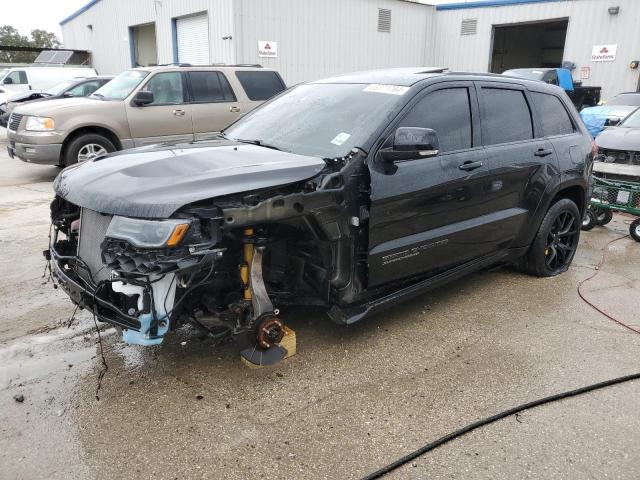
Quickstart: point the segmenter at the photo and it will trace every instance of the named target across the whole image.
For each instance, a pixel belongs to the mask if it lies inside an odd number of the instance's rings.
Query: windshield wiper
[[[279,151],[281,151],[281,149],[275,146],[263,143],[261,140],[255,139],[232,139],[238,142],[250,144]]]

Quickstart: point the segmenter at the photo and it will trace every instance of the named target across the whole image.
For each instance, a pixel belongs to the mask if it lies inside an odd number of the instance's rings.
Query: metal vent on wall
[[[477,27],[478,19],[463,19],[461,23],[461,35],[475,35],[477,32]]]
[[[391,23],[391,10],[379,8],[378,11],[378,32],[383,32],[390,33]]]

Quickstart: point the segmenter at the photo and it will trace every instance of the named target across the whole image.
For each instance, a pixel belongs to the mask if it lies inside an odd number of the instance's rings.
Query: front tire
[[[87,133],[79,136],[71,141],[65,149],[64,164],[66,166],[85,161],[116,151],[115,145],[107,138],[99,134]]]
[[[571,199],[561,199],[549,208],[529,249],[522,261],[522,269],[528,274],[540,277],[550,277],[565,272],[569,267],[575,254],[579,240],[581,225],[579,209]]]

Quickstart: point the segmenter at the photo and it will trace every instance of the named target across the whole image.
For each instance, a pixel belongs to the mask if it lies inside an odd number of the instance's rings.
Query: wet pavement
[[[630,217],[616,216],[610,226],[583,233],[580,248],[570,272],[552,279],[531,278],[505,268],[475,274],[350,328],[333,325],[318,312],[284,311],[284,319],[297,332],[299,354],[274,367],[254,371],[243,366],[232,344],[217,345],[186,327],[169,337],[164,345],[150,348],[123,345],[112,328],[101,331],[107,369],[96,400],[97,379],[102,367],[93,319],[83,311],[74,316],[71,302],[42,277],[44,266],[41,250],[46,249],[51,181],[58,170],[8,159],[0,140],[0,382],[0,478],[149,478],[172,479],[211,478],[358,478],[440,436],[477,419],[530,400],[640,370],[640,337],[611,322],[577,297],[576,283],[592,274],[606,242],[627,233]],[[393,473],[389,478],[484,479],[543,478],[638,478],[640,450],[640,383],[636,381],[528,411],[469,434],[420,458]],[[640,325],[640,245],[627,238],[612,244],[603,270],[582,288],[586,297],[624,322]],[[22,404],[13,398],[23,394]]]

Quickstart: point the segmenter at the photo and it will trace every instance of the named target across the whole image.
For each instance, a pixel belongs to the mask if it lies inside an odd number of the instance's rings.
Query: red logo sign
[[[609,53],[609,49],[608,51],[607,47],[603,47],[600,51],[599,53],[601,54],[605,54]]]
[[[271,50],[271,46],[267,43],[266,45],[265,43],[264,49],[267,50]]]

